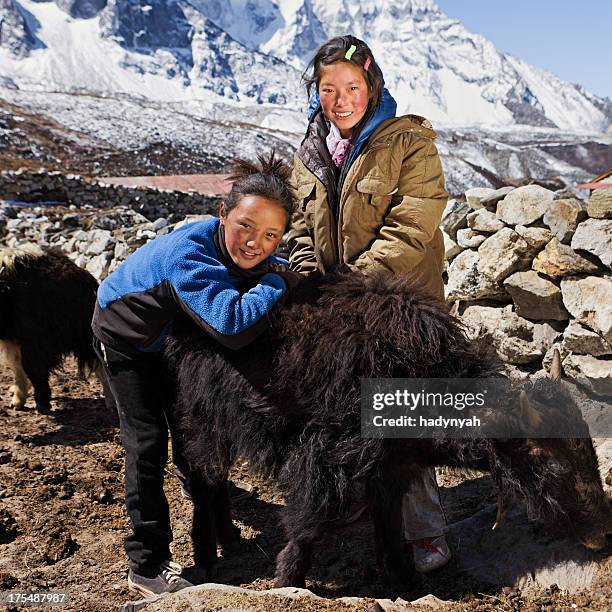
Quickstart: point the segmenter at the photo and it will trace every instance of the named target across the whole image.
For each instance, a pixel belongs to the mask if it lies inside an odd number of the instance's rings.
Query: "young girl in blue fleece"
[[[173,386],[159,352],[176,316],[188,316],[206,333],[226,347],[237,349],[250,342],[266,328],[266,316],[291,286],[299,280],[299,274],[286,270],[287,262],[272,255],[288,226],[295,204],[294,195],[288,182],[290,169],[272,155],[269,159],[259,158],[260,168],[239,159],[231,192],[221,207],[220,218],[189,224],[153,240],[136,251],[100,285],[92,326],[98,354],[105,367],[108,382],[118,409],[122,441],[125,451],[125,500],[133,531],[126,539],[125,548],[130,564],[128,585],[145,596],[176,591],[192,585],[181,576],[182,567],[171,560],[169,544],[172,540],[168,505],[163,489],[163,478],[167,457],[168,430],[173,433],[172,405]],[[181,473],[187,473],[182,463],[178,437],[173,436],[173,461]]]

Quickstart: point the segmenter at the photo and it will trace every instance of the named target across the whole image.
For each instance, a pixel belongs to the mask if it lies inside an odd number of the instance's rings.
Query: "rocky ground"
[[[138,597],[128,591],[122,540],[128,530],[122,495],[122,453],[115,416],[105,407],[97,382],[77,380],[73,365],[53,377],[54,411],[47,416],[36,413],[30,403],[24,412],[8,409],[7,394],[10,381],[5,371],[0,374],[1,426],[4,435],[0,443],[0,591],[26,589],[64,591],[70,595],[69,611],[116,610],[121,604]],[[612,606],[612,558],[609,550],[588,557],[596,570],[590,587],[570,593],[553,585],[533,584],[520,591],[513,584],[476,578],[464,567],[469,550],[462,550],[460,526],[486,508],[483,521],[489,521],[495,494],[490,480],[482,475],[440,474],[443,501],[451,528],[451,543],[460,552],[447,567],[429,576],[408,575],[401,583],[389,582],[374,568],[370,526],[366,520],[327,536],[320,546],[306,588],[333,601],[304,598],[294,600],[272,594],[258,599],[251,594],[203,591],[178,599],[164,599],[148,607],[152,610],[328,610],[333,611],[366,610],[374,599],[413,601],[429,593],[446,602],[443,609],[488,610],[609,610]],[[232,477],[256,485],[257,495],[235,503],[235,517],[245,539],[240,550],[221,560],[215,582],[244,586],[257,591],[273,587],[274,558],[284,543],[277,516],[283,502],[271,483],[263,482],[248,471],[248,465],[237,465]],[[192,563],[189,536],[190,502],[181,497],[178,482],[169,469],[166,487],[175,533],[173,549],[176,560],[189,567]],[[501,565],[520,555],[523,535],[512,536],[512,529],[496,543]],[[539,539],[538,526],[528,525],[527,538]],[[362,597],[362,601],[336,599],[342,597]]]

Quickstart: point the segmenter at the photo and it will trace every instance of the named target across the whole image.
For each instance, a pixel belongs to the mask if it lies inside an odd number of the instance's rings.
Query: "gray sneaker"
[[[413,552],[414,562],[416,571],[422,573],[430,572],[443,566],[450,561],[452,556],[444,535],[436,537],[411,541]]]
[[[135,573],[130,569],[128,576],[128,587],[147,597],[151,597],[162,593],[171,592],[176,592],[193,585],[189,582],[181,577],[182,568],[180,564],[168,560],[161,564],[159,574],[152,578],[145,577]]]

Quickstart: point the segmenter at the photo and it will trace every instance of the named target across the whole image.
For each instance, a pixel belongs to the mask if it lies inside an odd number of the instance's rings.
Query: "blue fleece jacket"
[[[92,327],[96,336],[106,344],[117,347],[148,351],[158,350],[174,317],[183,311],[204,330],[226,346],[238,349],[253,338],[252,328],[265,317],[286,291],[286,283],[280,275],[272,272],[266,273],[257,279],[258,284],[244,292],[239,289],[246,279],[231,274],[227,267],[221,262],[215,240],[219,227],[219,219],[189,224],[151,241],[129,256],[123,264],[103,281],[98,291],[97,305]],[[268,263],[288,264],[285,260],[270,256]]]

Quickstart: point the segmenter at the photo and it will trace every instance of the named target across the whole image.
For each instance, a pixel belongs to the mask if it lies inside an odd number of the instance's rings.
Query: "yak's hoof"
[[[283,588],[288,587],[301,588],[305,588],[305,578],[299,578],[283,577],[281,576],[276,578],[274,585],[275,588]]]
[[[201,584],[213,581],[216,575],[216,569],[214,566],[208,568],[200,566],[191,566],[193,567],[184,568],[183,572],[183,576],[193,584]]]
[[[51,413],[52,409],[52,407],[50,403],[42,402],[37,402],[36,405],[36,411],[42,414],[47,414]]]

